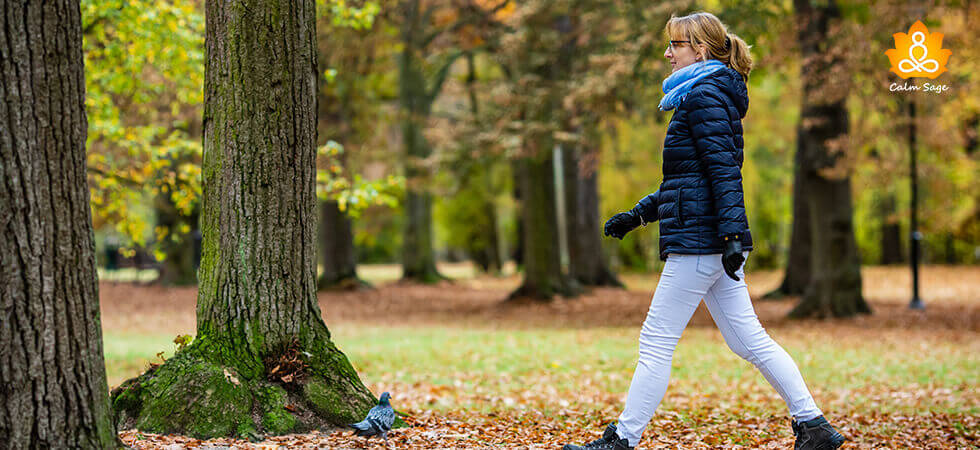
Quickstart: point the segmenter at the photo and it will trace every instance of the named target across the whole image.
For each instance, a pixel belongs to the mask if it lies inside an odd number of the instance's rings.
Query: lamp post
[[[909,108],[910,177],[911,189],[910,230],[910,261],[913,285],[912,290],[912,298],[909,304],[909,309],[924,309],[925,306],[919,295],[919,277],[918,271],[919,245],[922,236],[917,227],[917,182],[916,149],[916,106],[914,98],[914,94],[910,95]]]

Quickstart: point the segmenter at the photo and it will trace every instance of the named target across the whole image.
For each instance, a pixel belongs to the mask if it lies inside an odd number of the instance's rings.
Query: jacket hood
[[[729,67],[725,67],[710,74],[698,82],[715,86],[731,99],[739,114],[740,118],[744,118],[747,112],[749,100],[746,86],[740,73],[734,69]]]

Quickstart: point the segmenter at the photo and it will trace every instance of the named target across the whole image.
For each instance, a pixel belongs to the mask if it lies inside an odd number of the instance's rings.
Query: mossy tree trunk
[[[260,435],[298,432],[360,420],[376,400],[360,380],[345,355],[333,345],[316,300],[315,104],[316,100],[315,5],[313,0],[295,0],[246,4],[209,0],[207,4],[202,227],[204,237],[197,309],[197,335],[192,344],[161,365],[113,391],[113,406],[123,424],[152,432],[185,434],[201,438],[220,436],[256,437]]]
[[[1,2],[0,10],[0,226],[0,424],[0,444],[9,449],[46,448],[121,448],[110,415],[103,351],[94,243],[86,171],[86,137],[87,129],[80,7],[78,2],[61,0],[45,2]]]
[[[810,280],[799,303],[789,313],[790,318],[819,317],[844,317],[871,311],[861,292],[860,258],[854,234],[850,173],[845,156],[847,151],[848,115],[845,96],[848,89],[832,90],[823,89],[830,83],[847,82],[848,75],[841,60],[840,47],[829,45],[834,39],[830,32],[834,23],[840,20],[840,11],[834,1],[814,6],[807,0],[795,0],[795,13],[801,24],[799,35],[804,63],[801,73],[804,94],[802,106],[799,149],[802,153],[801,175],[805,181],[810,233]]]

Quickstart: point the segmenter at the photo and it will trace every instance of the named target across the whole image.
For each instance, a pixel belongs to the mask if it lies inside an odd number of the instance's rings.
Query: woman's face
[[[672,69],[672,73],[684,67],[701,60],[701,58],[688,41],[672,40],[665,50],[664,56],[670,62]]]

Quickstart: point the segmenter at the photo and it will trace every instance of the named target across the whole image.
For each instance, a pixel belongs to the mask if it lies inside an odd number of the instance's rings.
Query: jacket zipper
[[[683,188],[678,188],[677,204],[678,214],[678,219],[680,226],[684,226],[684,222],[682,210],[682,201],[681,203],[682,196],[682,192]]]

